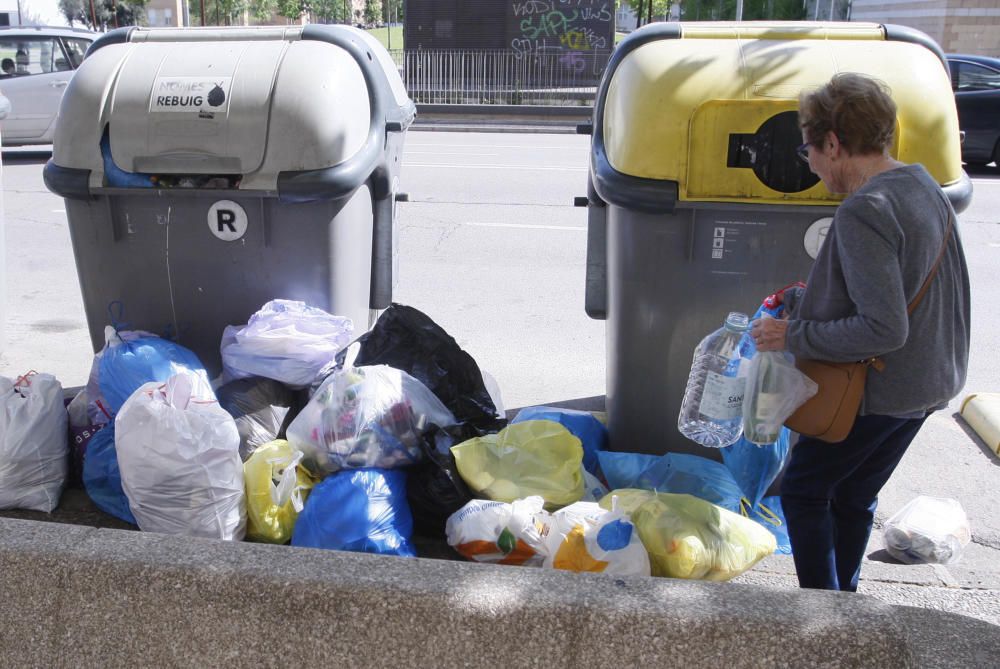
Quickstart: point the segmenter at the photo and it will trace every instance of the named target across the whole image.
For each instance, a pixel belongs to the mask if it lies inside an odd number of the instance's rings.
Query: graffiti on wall
[[[607,52],[613,47],[614,22],[613,0],[515,0],[511,5],[508,23],[511,49],[519,56],[558,52],[560,62],[570,69],[577,69],[582,73],[587,67],[595,52]]]

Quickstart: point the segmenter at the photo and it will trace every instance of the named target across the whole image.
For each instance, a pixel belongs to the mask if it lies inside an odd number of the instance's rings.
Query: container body
[[[126,325],[170,337],[195,351],[211,374],[220,371],[220,341],[225,326],[242,324],[266,302],[280,298],[300,301],[353,320],[356,333],[366,331],[378,310],[388,307],[397,278],[398,256],[395,204],[405,133],[416,112],[390,56],[369,34],[348,27],[308,25],[290,28],[122,29],[105,34],[92,46],[63,97],[52,158],[43,170],[47,187],[64,197],[87,319],[95,352],[101,348],[112,302],[122,303]]]

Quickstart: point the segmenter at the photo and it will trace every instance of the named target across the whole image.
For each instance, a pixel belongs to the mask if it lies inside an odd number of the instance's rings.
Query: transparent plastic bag
[[[286,437],[291,444],[305,453],[307,466],[315,473],[329,474],[340,469],[372,467],[388,469],[409,465],[420,461],[422,454],[419,442],[422,433],[432,425],[447,426],[456,423],[453,415],[427,387],[405,372],[383,365],[354,367],[349,364],[328,377],[288,428]]]
[[[662,493],[633,489],[613,490],[599,504],[610,511],[614,496],[639,532],[639,536],[650,557],[652,575],[678,578],[717,581],[726,581],[740,575],[777,548],[776,539],[768,530],[752,520],[690,495]]]
[[[584,411],[544,406],[534,406],[521,409],[511,423],[517,423],[529,420],[550,420],[561,424],[581,440],[581,444],[584,450],[583,465],[588,472],[597,475],[601,473],[598,458],[598,453],[606,450],[609,438],[608,430],[592,413]]]
[[[302,510],[310,492],[317,482],[300,464],[303,454],[283,440],[276,440],[258,447],[244,464],[244,476],[246,487],[248,523],[247,528],[247,538],[254,541],[278,544],[284,544],[290,541],[298,515]]]
[[[581,572],[593,572],[617,575],[651,575],[649,558],[636,529],[617,502],[617,498],[611,498],[611,511],[591,502],[577,502],[553,513],[546,538],[548,554],[544,563],[545,567]]]
[[[194,394],[190,375],[179,374],[163,382],[146,383],[128,399],[115,419],[115,444],[123,489],[129,500],[130,509],[141,530],[171,534],[239,541],[245,534],[246,515],[243,464],[239,456],[239,435],[234,419],[213,399],[205,399]]]
[[[295,394],[286,386],[279,382],[261,377],[234,380],[219,388],[217,394],[220,405],[235,419],[240,435],[240,455],[245,463],[253,452],[261,446],[279,438],[288,413],[295,404]]]
[[[472,439],[451,448],[458,470],[464,481],[475,494],[497,501],[510,502],[536,495],[544,498],[547,509],[554,510],[580,500],[585,490],[582,465],[583,451],[580,440],[559,424],[545,419],[512,424],[498,433]]]
[[[249,320],[246,326],[230,326],[225,329],[221,344],[221,354],[226,381],[253,376],[261,376],[279,381],[294,387],[307,387],[327,363],[331,362],[339,351],[350,343],[353,331],[352,319],[332,315],[302,302],[278,299],[267,302]]]
[[[762,445],[774,443],[779,439],[784,423],[803,403],[816,394],[819,386],[795,367],[794,358],[786,352],[756,352],[750,363],[743,406],[743,434],[748,441]]]
[[[473,499],[447,519],[446,536],[449,545],[469,560],[497,564],[541,567],[547,555],[547,545],[544,537],[550,521],[548,514],[543,511],[544,501],[540,496],[533,496],[511,503]]]
[[[971,539],[971,528],[965,512],[960,503],[954,499],[919,496],[912,500],[885,522],[884,533],[887,552],[896,559],[907,564],[930,563],[948,564],[956,562]]]
[[[24,509],[51,512],[58,506],[69,467],[68,415],[64,405],[62,385],[50,374],[29,373],[16,381],[0,376],[0,509]]]

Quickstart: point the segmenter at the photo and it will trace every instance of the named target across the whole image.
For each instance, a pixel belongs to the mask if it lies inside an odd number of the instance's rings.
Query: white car
[[[99,36],[95,33],[79,29],[51,27],[14,26],[0,28],[0,88],[10,104],[10,111],[0,124],[0,135],[4,146],[51,143],[57,114],[63,93],[74,71],[78,67],[91,43]]]

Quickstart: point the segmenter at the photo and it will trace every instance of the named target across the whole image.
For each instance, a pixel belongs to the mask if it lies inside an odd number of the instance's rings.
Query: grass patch
[[[393,27],[374,28],[367,31],[378,40],[384,46],[388,49],[395,50],[399,50],[404,48],[403,39],[403,30],[402,26],[391,26]]]

